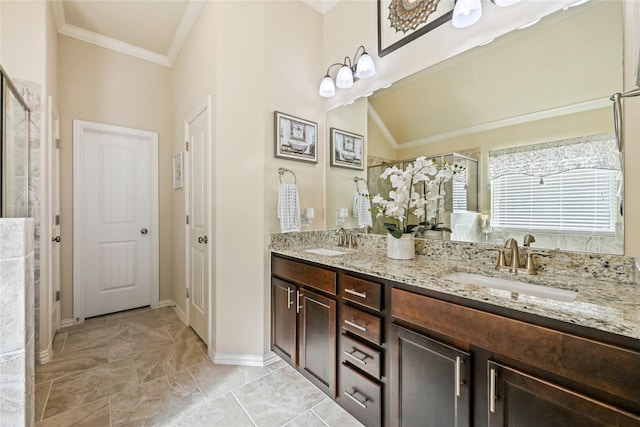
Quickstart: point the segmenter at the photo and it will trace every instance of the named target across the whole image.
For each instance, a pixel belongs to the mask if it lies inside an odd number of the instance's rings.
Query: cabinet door
[[[628,413],[555,384],[494,362],[489,361],[488,371],[489,379],[489,426],[493,427],[504,426],[533,427],[569,427],[640,426],[640,418],[635,415]]]
[[[296,320],[297,308],[296,294],[297,290],[296,286],[276,278],[272,278],[271,297],[271,338],[272,350],[293,366],[297,366],[297,354],[296,350],[297,346],[296,338],[297,334]]]
[[[470,400],[471,358],[470,354],[412,331],[393,325],[393,334],[392,375],[398,379],[393,383],[392,400],[392,424],[400,426],[445,426],[458,427],[470,425]]]
[[[322,296],[305,289],[300,291],[301,308],[299,318],[300,325],[299,344],[299,368],[305,376],[333,398],[335,398],[336,372],[336,301]]]

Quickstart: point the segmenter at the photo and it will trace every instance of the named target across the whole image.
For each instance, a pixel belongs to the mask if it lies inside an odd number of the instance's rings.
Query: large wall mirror
[[[609,97],[623,87],[623,54],[622,1],[592,1],[547,16],[534,26],[517,30],[421,71],[369,96],[327,112],[327,125],[365,136],[367,166],[362,172],[327,167],[327,228],[335,227],[332,213],[341,208],[353,208],[356,177],[367,180],[370,193],[376,194],[382,165],[397,164],[423,156],[437,157],[454,153],[477,161],[477,209],[460,211],[450,207],[447,220],[453,231],[445,239],[498,243],[510,236],[521,240],[528,232],[535,236],[535,247],[599,253],[620,254],[624,252],[622,206],[622,156],[616,150],[612,109]],[[575,199],[575,188],[585,189],[591,199]],[[358,227],[358,219],[351,216],[344,226]]]

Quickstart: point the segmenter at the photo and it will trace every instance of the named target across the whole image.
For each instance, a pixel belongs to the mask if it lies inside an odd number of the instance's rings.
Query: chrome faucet
[[[504,247],[510,249],[511,253],[511,260],[510,273],[516,274],[521,266],[520,263],[519,253],[517,241],[513,238],[509,238],[505,243]]]

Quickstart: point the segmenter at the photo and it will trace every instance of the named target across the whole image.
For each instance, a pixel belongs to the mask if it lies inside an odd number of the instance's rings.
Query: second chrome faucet
[[[550,255],[537,252],[533,252],[530,248],[530,243],[535,242],[535,238],[530,234],[526,234],[524,241],[524,246],[528,248],[526,255],[526,261],[523,269],[520,259],[520,254],[517,241],[510,237],[505,243],[503,248],[495,248],[489,249],[498,251],[498,260],[496,265],[496,269],[503,270],[509,270],[512,274],[516,274],[520,271],[526,274],[533,275],[537,274],[536,268],[533,260],[533,256],[548,256]],[[510,254],[510,257],[508,261],[507,260],[506,254]]]

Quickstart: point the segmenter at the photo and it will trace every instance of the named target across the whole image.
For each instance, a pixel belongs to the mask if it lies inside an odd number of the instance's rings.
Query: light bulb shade
[[[354,82],[353,79],[353,75],[351,69],[347,65],[343,65],[339,70],[336,76],[336,86],[343,89],[347,89],[352,87]]]
[[[375,66],[373,60],[370,55],[365,52],[360,57],[357,63],[355,76],[359,79],[371,77],[375,75]]]
[[[476,23],[482,17],[482,8],[480,0],[458,0],[454,7],[452,21],[452,25],[457,28],[466,28]]]
[[[335,95],[335,85],[332,79],[328,74],[327,76],[325,76],[321,82],[320,86],[319,91],[320,96],[325,97],[331,97]]]
[[[521,1],[519,0],[491,0],[493,3],[500,7],[509,7]]]

